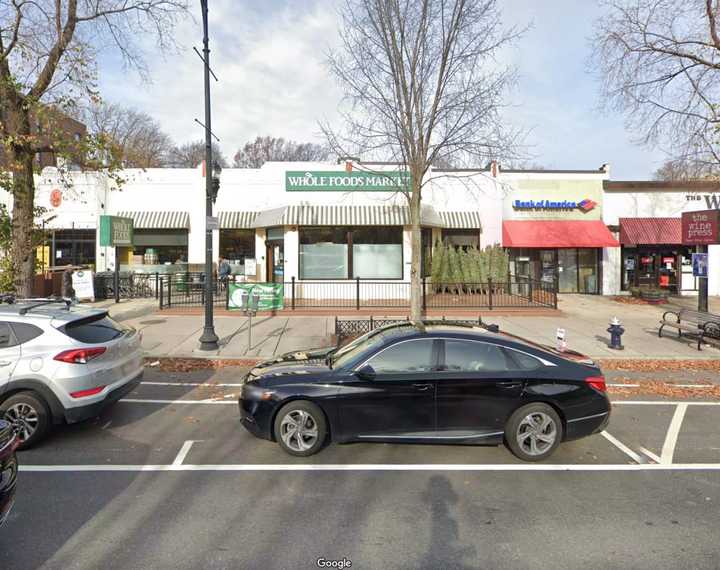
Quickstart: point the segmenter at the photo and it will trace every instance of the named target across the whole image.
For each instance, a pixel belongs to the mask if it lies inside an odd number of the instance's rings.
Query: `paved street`
[[[61,429],[42,445],[19,456],[22,464],[16,508],[0,536],[4,568],[314,568],[318,557],[352,560],[352,568],[541,568],[612,567],[653,568],[679,567],[714,568],[720,565],[720,546],[715,538],[720,497],[720,429],[717,422],[720,401],[703,398],[701,389],[692,399],[668,401],[652,395],[617,396],[607,433],[561,446],[548,464],[519,463],[505,448],[369,444],[332,445],[313,458],[294,458],[282,453],[276,444],[255,439],[238,424],[236,398],[240,369],[226,368],[185,373],[169,373],[148,369],[142,386],[94,421]]]

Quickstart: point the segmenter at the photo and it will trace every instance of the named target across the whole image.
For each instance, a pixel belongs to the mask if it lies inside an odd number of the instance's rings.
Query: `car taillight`
[[[585,382],[597,390],[602,392],[606,392],[607,388],[606,387],[605,378],[602,376],[593,376],[585,378]]]
[[[103,386],[98,386],[94,388],[88,389],[70,393],[70,396],[74,398],[80,398],[95,395],[101,392],[105,388],[104,384]]]
[[[92,348],[75,349],[64,351],[55,356],[54,360],[67,363],[80,364],[84,364],[93,359],[103,354],[107,350],[103,347],[96,347]]]

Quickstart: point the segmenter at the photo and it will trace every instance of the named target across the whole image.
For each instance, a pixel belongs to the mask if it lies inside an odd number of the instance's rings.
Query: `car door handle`
[[[13,363],[10,361],[0,361],[0,367],[3,367],[8,366]]]
[[[417,383],[412,385],[419,391],[425,391],[431,388],[432,385],[430,384],[421,384]]]
[[[505,389],[511,389],[518,388],[522,386],[522,382],[518,381],[510,381],[506,382],[499,382],[497,383],[498,387]]]

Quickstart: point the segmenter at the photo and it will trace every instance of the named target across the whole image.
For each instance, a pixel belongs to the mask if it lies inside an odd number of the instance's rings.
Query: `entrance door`
[[[560,293],[578,293],[578,274],[577,253],[577,249],[558,249],[558,288]]]
[[[641,287],[656,287],[658,282],[657,267],[658,256],[656,253],[644,252],[640,252],[639,259],[639,269],[637,275],[638,285]]]
[[[267,248],[266,256],[267,264],[267,281],[273,283],[284,283],[284,241],[268,241],[266,246]]]

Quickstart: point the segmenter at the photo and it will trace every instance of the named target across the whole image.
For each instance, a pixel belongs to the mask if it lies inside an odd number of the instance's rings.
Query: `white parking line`
[[[186,440],[183,444],[180,450],[174,460],[173,463],[174,466],[182,465],[182,464],[190,450],[192,446],[195,442],[195,440]]]
[[[226,404],[237,405],[237,402],[231,401],[210,399],[198,400],[176,400],[154,399],[122,399],[118,402],[133,403],[164,404],[179,405],[202,404]]]
[[[613,436],[606,431],[602,431],[601,434],[605,438],[637,463],[644,463],[642,457],[636,453]]]
[[[656,463],[660,463],[660,458],[654,453],[642,446],[639,446],[640,451],[651,459]]]
[[[673,457],[679,433],[687,408],[687,404],[679,404],[676,408],[672,419],[670,423],[662,449],[660,459],[662,464],[672,464]]]
[[[239,387],[243,385],[242,383],[214,383],[192,382],[163,382],[147,381],[143,381],[139,383],[142,385],[171,386],[183,386],[206,387]]]
[[[618,401],[614,400],[610,402],[613,405],[670,405],[675,406],[679,405],[694,406],[720,406],[720,402],[715,401],[711,402],[706,401],[696,402],[670,401],[664,401],[660,400],[656,401]]]
[[[363,471],[367,472],[382,471],[456,471],[460,472],[503,471],[707,471],[720,471],[720,463],[658,464],[532,464],[478,464],[474,465],[454,464],[280,464],[246,464],[194,465],[190,464],[176,465],[110,465],[106,464],[96,465],[30,465],[24,464],[19,466],[20,471],[41,473],[64,472],[170,472],[177,471],[192,472],[214,471],[241,472],[295,471]]]

